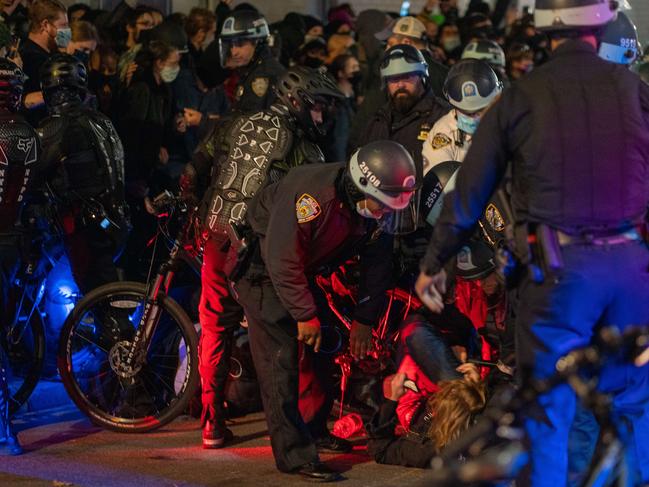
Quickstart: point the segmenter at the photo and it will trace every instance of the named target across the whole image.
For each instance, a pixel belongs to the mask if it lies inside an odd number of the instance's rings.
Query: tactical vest
[[[258,112],[252,115],[240,115],[235,117],[219,131],[216,141],[222,147],[215,147],[217,164],[213,168],[212,183],[206,195],[202,215],[205,228],[210,234],[225,237],[229,234],[230,226],[244,221],[247,210],[247,202],[264,186],[281,178],[290,168],[308,162],[323,162],[323,156],[318,147],[304,138],[296,137],[296,128],[283,107],[274,106],[267,110]]]
[[[18,216],[20,205],[36,176],[40,154],[40,144],[36,133],[31,126],[19,117],[12,116],[7,118],[0,118],[0,232],[9,230],[14,224]]]

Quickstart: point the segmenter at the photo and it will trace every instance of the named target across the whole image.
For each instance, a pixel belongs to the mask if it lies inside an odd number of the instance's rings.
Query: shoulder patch
[[[266,93],[268,89],[269,85],[269,79],[266,77],[258,77],[253,79],[251,83],[251,87],[254,93],[259,97],[263,97]]]
[[[485,211],[485,217],[488,222],[493,229],[498,232],[502,232],[505,228],[505,222],[496,206],[491,202],[487,207]]]
[[[440,149],[447,146],[451,144],[451,139],[446,135],[442,133],[436,133],[433,137],[431,144],[433,149],[436,150]]]
[[[297,200],[296,205],[296,214],[298,223],[306,223],[313,220],[319,216],[321,212],[320,204],[309,194],[305,193]]]

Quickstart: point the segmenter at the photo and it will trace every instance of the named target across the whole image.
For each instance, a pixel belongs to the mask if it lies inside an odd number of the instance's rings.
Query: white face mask
[[[161,79],[166,83],[172,83],[176,79],[178,75],[180,70],[180,66],[170,67],[164,66],[161,71],[160,74]]]
[[[367,207],[365,200],[363,200],[356,203],[356,210],[358,214],[364,218],[372,219],[376,220],[380,220],[383,215],[382,214],[378,215],[378,216],[371,211]]]

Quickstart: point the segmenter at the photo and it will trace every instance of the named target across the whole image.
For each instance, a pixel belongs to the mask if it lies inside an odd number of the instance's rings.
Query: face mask
[[[349,80],[352,84],[352,85],[357,86],[361,84],[363,78],[362,77],[362,73],[359,71],[353,73]]]
[[[202,42],[201,47],[202,50],[205,51],[211,43],[215,40],[215,36],[214,32],[208,34],[207,35],[204,41]]]
[[[451,36],[453,37],[448,37],[443,40],[442,45],[443,49],[447,52],[451,52],[457,48],[461,45],[461,41],[459,36]]]
[[[377,217],[377,216],[368,209],[364,201],[361,201],[356,203],[356,210],[359,215],[364,218],[378,220],[380,220],[382,215]],[[361,203],[363,203],[363,206],[361,206]]]
[[[166,66],[161,70],[160,75],[161,79],[166,83],[172,83],[176,79],[178,75],[180,70],[180,66],[172,67],[168,67]]]
[[[480,119],[479,117],[473,118],[466,115],[458,111],[457,114],[457,121],[458,129],[472,136],[476,131],[479,124]]]
[[[304,65],[307,67],[311,68],[316,69],[320,67],[324,64],[323,60],[319,58],[310,56],[306,56],[304,60]]]
[[[66,48],[70,42],[72,35],[70,27],[66,28],[57,29],[56,34],[55,40],[57,47],[62,48]]]

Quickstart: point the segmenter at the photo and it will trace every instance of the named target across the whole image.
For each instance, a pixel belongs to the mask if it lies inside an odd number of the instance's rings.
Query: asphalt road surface
[[[230,426],[236,437],[231,447],[219,450],[202,450],[200,443],[200,425],[197,419],[182,416],[165,428],[149,434],[128,435],[104,431],[94,426],[69,404],[61,407],[21,414],[17,419],[17,430],[27,453],[18,457],[0,457],[0,486],[32,487],[49,486],[81,486],[114,487],[125,486],[150,487],[173,486],[215,486],[224,487],[247,486],[276,487],[314,485],[292,475],[280,474],[275,468],[263,414],[256,414],[237,419]],[[343,455],[323,455],[321,459],[331,467],[341,471],[347,480],[337,483],[343,487],[362,486],[399,486],[420,484],[423,474],[422,470],[377,465],[367,456],[363,440],[356,438],[354,452]]]

